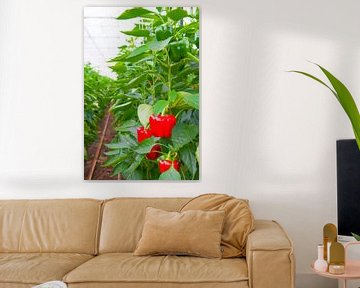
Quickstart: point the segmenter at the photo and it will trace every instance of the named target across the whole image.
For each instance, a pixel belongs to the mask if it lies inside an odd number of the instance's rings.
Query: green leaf
[[[137,145],[137,141],[131,136],[127,134],[121,136],[121,141],[117,143],[105,144],[106,147],[110,149],[118,149],[131,148],[136,146]]]
[[[138,154],[134,157],[136,158],[132,161],[130,166],[125,170],[122,173],[126,180],[131,178],[133,173],[141,163],[145,156]]]
[[[114,157],[109,157],[109,158],[103,165],[103,167],[113,166],[121,162],[125,159],[126,159],[127,155],[128,154],[120,154],[122,155],[118,155]]]
[[[322,71],[329,80],[336,92],[338,97],[337,98],[340,103],[348,116],[351,122],[357,142],[360,151],[360,137],[359,139],[360,133],[360,115],[358,109],[354,100],[351,94],[344,84],[340,81],[328,71],[324,68],[316,64]]]
[[[328,79],[333,87],[333,89],[328,85],[321,80],[314,76],[308,73],[300,71],[288,71],[293,72],[301,74],[306,76],[320,83],[329,89],[334,95],[337,99],[347,115],[352,125],[358,146],[360,151],[360,115],[358,109],[354,100],[351,94],[344,84],[328,71],[325,68],[315,63],[314,64],[318,66]]]
[[[337,95],[333,89],[321,80],[318,78],[306,72],[304,72],[296,70],[289,70],[291,71],[287,71],[289,72],[301,74],[310,78],[320,83],[329,89],[330,89],[333,94],[337,97]]]
[[[149,122],[149,117],[153,114],[153,109],[151,105],[145,104],[140,104],[137,111],[139,120],[141,124],[145,127],[147,126]]]
[[[184,102],[191,107],[195,109],[199,110],[199,95],[197,94],[188,94],[183,96]]]
[[[112,151],[108,151],[104,153],[105,155],[109,156],[118,155],[119,154],[121,150],[110,150]]]
[[[145,154],[149,153],[156,142],[156,141],[158,138],[151,137],[151,138],[146,139],[141,142],[134,150],[136,153],[141,154]]]
[[[138,170],[133,170],[135,171],[126,174],[126,180],[143,180],[143,176],[142,172]]]
[[[140,46],[136,48],[126,57],[127,59],[130,58],[137,56],[146,52],[149,51],[149,47],[147,45],[143,45],[141,46]]]
[[[183,8],[177,8],[172,10],[167,13],[167,17],[168,17],[175,21],[178,21],[189,15],[188,14],[187,11],[182,9]]]
[[[129,9],[125,11],[119,16],[115,19],[122,20],[131,19],[133,18],[140,17],[144,15],[151,14],[155,13],[154,12],[143,8],[141,7],[137,7],[135,8]]]
[[[179,151],[180,155],[180,158],[182,162],[190,172],[192,176],[193,179],[197,171],[196,159],[195,155],[192,150],[189,146],[185,146]]]
[[[169,102],[165,100],[159,100],[154,104],[153,109],[153,114],[156,115],[161,114],[164,109],[169,105]]]
[[[131,102],[133,101],[128,101],[128,102],[117,105],[115,105],[111,106],[110,111],[114,111],[118,109],[123,108],[133,103]]]
[[[173,143],[174,148],[177,150],[194,140],[198,134],[199,133],[198,126],[189,124],[184,124],[178,123],[174,128],[172,132],[172,136],[171,139]]]
[[[149,61],[153,59],[154,57],[148,53],[144,53],[133,57],[129,57],[124,60],[126,62],[132,63],[135,64],[135,63],[137,64],[145,61]]]
[[[168,98],[170,103],[172,103],[176,100],[177,96],[177,95],[176,91],[172,90],[168,92]]]
[[[116,131],[122,132],[127,131],[131,131],[131,129],[137,126],[138,126],[138,122],[136,120],[132,119],[130,120],[125,121],[122,123],[117,128],[116,126]]]
[[[360,241],[360,235],[353,233],[351,233],[354,238],[358,241]]]
[[[125,87],[127,89],[133,88],[134,87],[138,85],[143,82],[144,82],[144,81],[147,77],[147,75],[145,74],[141,74],[141,75],[135,78],[134,78],[130,81],[128,83]]]
[[[181,180],[181,176],[179,172],[175,170],[173,166],[171,166],[170,169],[169,169],[160,175],[159,180]]]
[[[123,161],[114,166],[112,176],[116,176],[123,171],[127,170],[126,169],[129,165],[128,161]]]
[[[171,107],[171,108],[186,109],[195,109],[199,110],[199,96],[198,94],[194,94],[183,91],[179,91],[178,93],[177,91],[177,96],[175,100],[172,102]]]
[[[133,29],[135,30],[127,31],[122,31],[120,32],[126,35],[140,37],[148,37],[150,34],[151,33],[147,30]]]
[[[161,50],[166,47],[169,43],[171,39],[172,38],[168,38],[162,41],[158,41],[155,39],[147,43],[146,45],[148,48],[149,49],[153,51],[157,51]]]
[[[191,30],[195,31],[194,32],[199,30],[199,23],[197,22],[193,22],[180,28],[176,33],[176,35],[180,35],[185,33]]]
[[[112,70],[118,74],[121,74],[126,72],[127,71],[127,67],[126,67],[125,63],[122,62],[118,62],[114,65],[109,67],[112,69]]]

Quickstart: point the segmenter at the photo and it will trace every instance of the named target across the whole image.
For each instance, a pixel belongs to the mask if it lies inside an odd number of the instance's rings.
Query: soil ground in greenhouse
[[[92,176],[91,180],[120,180],[119,176],[111,176],[112,172],[112,168],[108,167],[102,167],[107,158],[108,157],[104,154],[107,150],[104,144],[110,143],[114,136],[115,136],[116,132],[113,126],[113,116],[110,114],[108,125],[106,129],[104,138],[99,156],[97,160],[94,172]],[[89,156],[88,160],[84,161],[84,179],[89,180],[89,174],[91,170],[92,163],[93,163],[96,152],[100,143],[101,136],[105,128],[106,123],[106,119],[108,114],[106,114],[101,121],[99,127],[97,140],[89,146],[88,151],[88,156]]]

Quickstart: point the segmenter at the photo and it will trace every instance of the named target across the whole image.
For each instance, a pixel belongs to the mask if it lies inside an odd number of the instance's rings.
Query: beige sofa
[[[67,283],[69,287],[78,288],[86,287],[153,288],[239,288],[243,287],[262,288],[294,288],[294,260],[292,244],[283,229],[275,222],[267,220],[256,220],[255,230],[249,235],[246,258],[220,259],[211,259],[183,256],[150,256],[140,257],[131,255],[141,235],[145,207],[150,206],[172,211],[178,211],[189,199],[185,198],[117,198],[104,201],[89,199],[43,200],[0,200],[0,288],[9,287],[28,287],[51,280],[61,280]]]

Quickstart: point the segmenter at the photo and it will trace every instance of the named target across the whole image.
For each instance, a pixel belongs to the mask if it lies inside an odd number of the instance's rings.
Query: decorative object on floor
[[[330,248],[332,243],[337,242],[337,226],[331,223],[327,223],[329,224],[324,225],[323,230],[323,242],[324,254],[324,258],[329,264],[330,262]]]
[[[84,116],[85,160],[84,178],[88,180],[198,180],[200,167],[199,132],[199,37],[199,7],[86,7],[84,11],[84,25],[85,35],[89,35],[89,41],[85,41],[84,50],[90,45],[95,45],[93,50],[100,49],[96,42],[105,38],[102,33],[98,38],[91,36],[92,26],[87,24],[92,15],[102,9],[117,11],[117,17],[109,18],[116,27],[118,52],[106,59],[110,77],[102,75],[90,64],[86,63],[84,74]],[[100,23],[98,18],[96,23]]]
[[[318,257],[314,264],[314,269],[321,272],[326,272],[328,268],[328,264],[327,261],[324,260],[324,246],[323,244],[319,244],[318,247]]]
[[[36,286],[31,287],[34,288],[65,288],[67,287],[66,283],[59,281],[49,281],[51,282],[47,282]]]
[[[210,258],[221,258],[221,249],[220,245],[225,213],[224,211],[209,211],[193,210],[181,212],[170,212],[150,207],[146,207],[146,211],[144,224],[141,239],[140,239],[134,252],[135,256],[156,255],[187,255]]]
[[[315,63],[314,64],[318,66],[325,75],[330,82],[332,87],[331,87],[324,82],[318,78],[306,72],[299,71],[293,70],[288,72],[293,72],[301,74],[306,76],[320,83],[329,89],[334,95],[339,102],[342,107],[347,115],[351,123],[357,143],[359,149],[360,151],[360,114],[352,95],[351,94],[344,84],[323,67]]]
[[[237,199],[231,196],[223,194],[203,194],[191,200],[182,207],[181,211],[195,210],[224,211],[226,212],[224,226],[222,234],[221,244],[223,252],[222,258],[242,257],[246,255],[246,243],[248,235],[254,230],[254,218],[249,206],[248,201],[246,200]]]

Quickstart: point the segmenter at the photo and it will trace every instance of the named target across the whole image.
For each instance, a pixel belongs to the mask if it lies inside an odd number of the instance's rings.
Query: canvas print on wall
[[[199,45],[200,41],[199,24],[199,7],[85,7],[84,12],[84,179],[89,180],[198,180],[200,168],[199,127]]]

